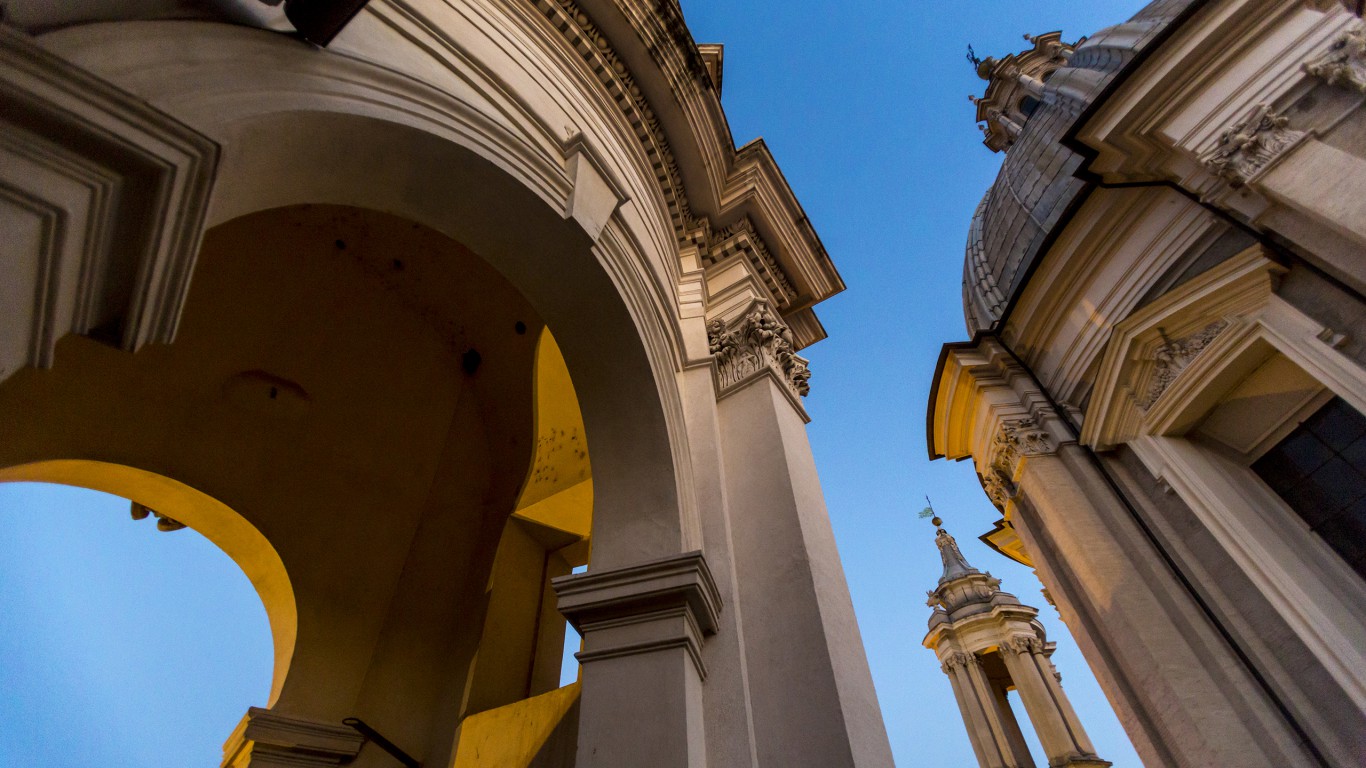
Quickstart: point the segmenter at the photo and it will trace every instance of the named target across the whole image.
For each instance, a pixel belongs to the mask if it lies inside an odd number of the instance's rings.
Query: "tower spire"
[[[966,560],[953,537],[941,527],[937,527],[935,542],[940,552],[944,568],[943,572],[940,578],[940,583],[967,575],[981,573],[977,569],[971,566]]]
[[[981,573],[966,561],[954,538],[944,530],[942,520],[935,512],[928,496],[926,496],[927,506],[920,514],[921,518],[931,517],[931,524],[936,527],[936,544],[940,552],[944,568],[943,572],[939,580],[940,584],[962,576]]]

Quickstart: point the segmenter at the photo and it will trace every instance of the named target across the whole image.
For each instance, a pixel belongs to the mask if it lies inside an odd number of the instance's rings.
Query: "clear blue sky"
[[[806,350],[813,369],[810,434],[898,765],[976,765],[948,685],[930,652],[920,647],[928,611],[923,598],[940,571],[929,524],[915,517],[928,493],[971,562],[1003,579],[1003,587],[1042,609],[1064,683],[1101,756],[1124,768],[1138,768],[1139,762],[1080,655],[1029,571],[994,554],[975,540],[997,517],[968,465],[926,461],[924,417],[930,377],[941,342],[965,338],[959,290],[968,217],[997,172],[1001,157],[982,148],[967,95],[983,89],[963,56],[970,42],[982,57],[1020,50],[1023,35],[1061,29],[1069,40],[1123,20],[1144,4],[1138,0],[934,2],[769,0],[683,0],[696,40],[726,44],[724,103],[737,144],[764,136],[850,287],[817,309],[832,338]],[[264,705],[270,683],[271,649],[265,614],[245,578],[230,560],[194,532],[159,533],[151,520],[131,522],[125,501],[74,489],[0,484],[0,512],[7,529],[0,541],[0,757],[0,766],[41,765],[57,768],[148,768],[217,765],[221,744],[248,706]]]

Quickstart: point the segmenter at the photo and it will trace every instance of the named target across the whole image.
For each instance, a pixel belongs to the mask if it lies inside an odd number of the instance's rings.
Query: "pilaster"
[[[792,349],[781,326],[774,327],[770,313],[761,303],[735,323],[723,323],[713,335],[719,382],[718,416],[727,510],[731,528],[757,755],[760,765],[892,766],[890,749],[804,425],[806,418],[798,400],[796,370],[804,370],[804,360],[782,357]]]
[[[267,709],[251,707],[224,744],[223,768],[304,768],[344,765],[354,761],[364,744],[366,739],[352,728],[340,724],[326,723],[299,717],[280,714]]]
[[[721,606],[720,597],[702,553],[694,552],[622,568],[557,578],[552,582],[559,599],[558,608],[583,636],[583,650],[576,655],[581,664],[582,699],[577,764],[578,768],[629,768],[646,765],[664,768],[700,768],[707,764],[703,717],[702,682],[707,675],[702,653],[704,637],[716,631]]]

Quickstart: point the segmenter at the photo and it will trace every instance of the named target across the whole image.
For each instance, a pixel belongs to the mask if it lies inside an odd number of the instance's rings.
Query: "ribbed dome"
[[[1055,70],[1044,86],[1045,95],[1006,154],[997,179],[979,204],[970,226],[964,268],[963,291],[965,318],[969,333],[990,329],[1000,320],[1007,305],[1018,292],[1055,228],[1083,198],[1088,186],[1075,176],[1083,158],[1061,143],[1080,116],[1136,55],[1194,0],[1156,0],[1123,24],[1107,28],[1078,45],[1065,67]]]

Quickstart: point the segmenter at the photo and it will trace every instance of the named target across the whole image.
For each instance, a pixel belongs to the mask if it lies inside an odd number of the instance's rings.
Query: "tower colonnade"
[[[936,541],[945,569],[935,589],[928,594],[932,611],[923,645],[934,651],[950,681],[978,761],[983,768],[1032,768],[1036,766],[1006,695],[1016,690],[1045,753],[1048,766],[1074,766],[1102,768],[1111,764],[1097,757],[1082,725],[1061,686],[1061,678],[1050,658],[1056,644],[1048,641],[1035,608],[1021,604],[1015,596],[1000,590],[1000,581],[968,564],[952,536],[937,526]]]

